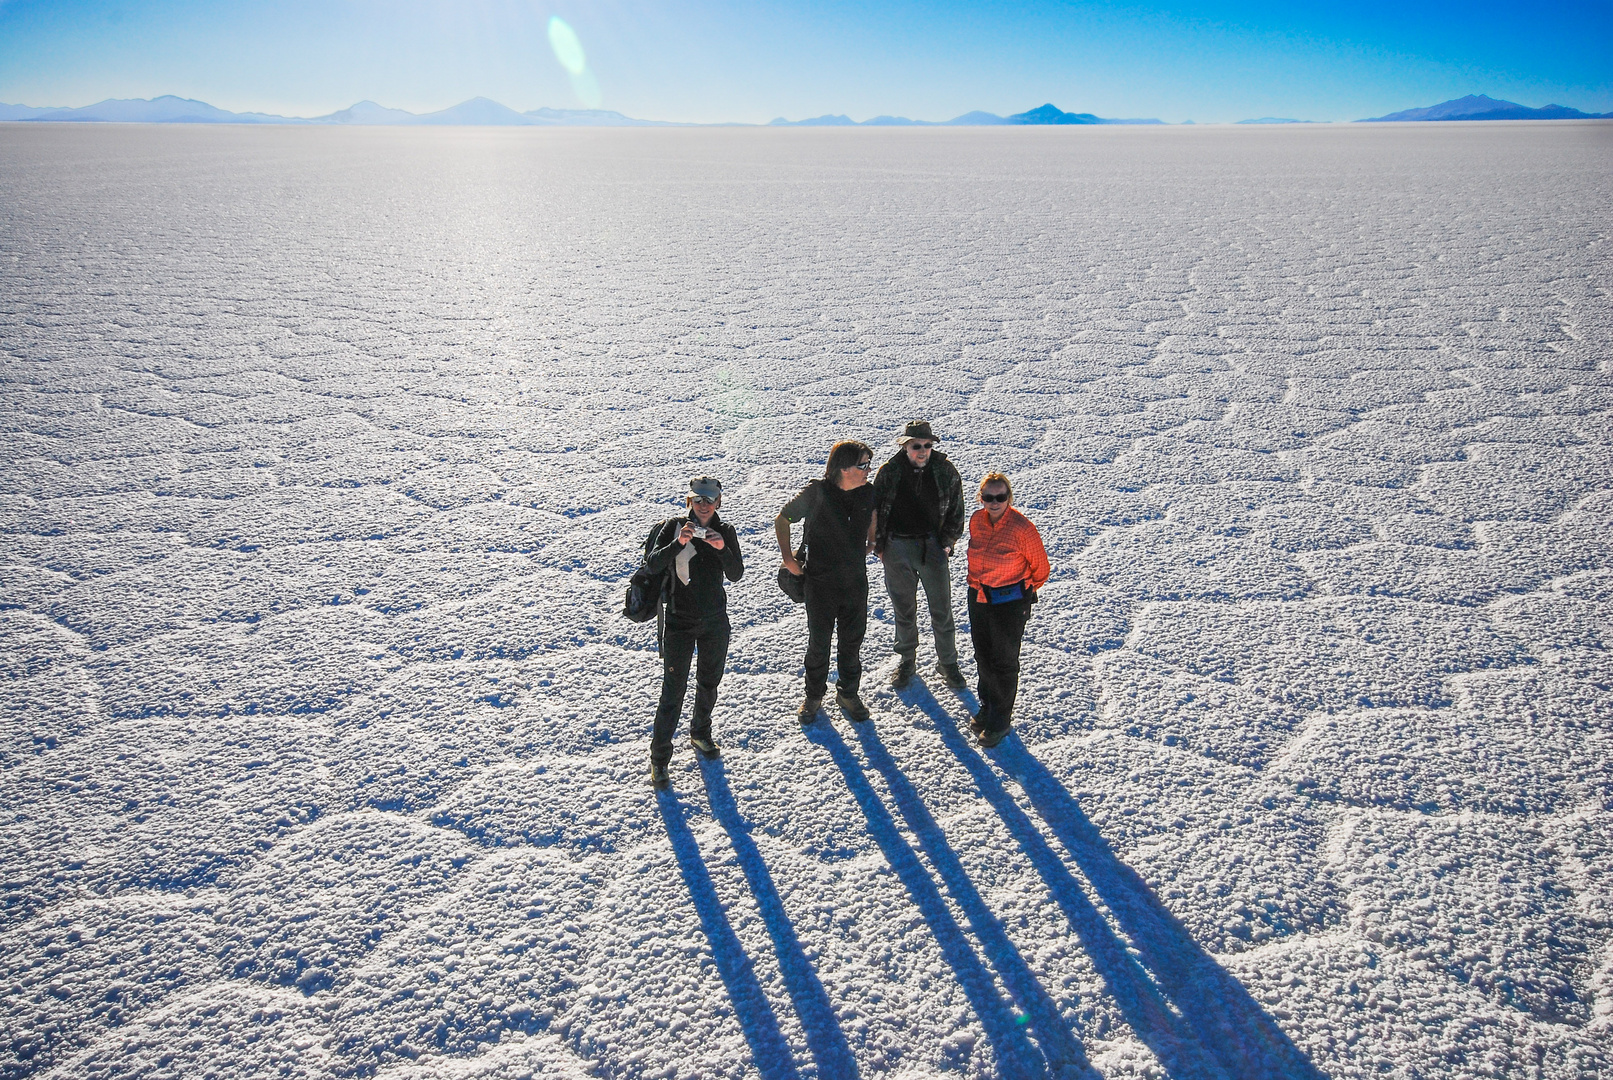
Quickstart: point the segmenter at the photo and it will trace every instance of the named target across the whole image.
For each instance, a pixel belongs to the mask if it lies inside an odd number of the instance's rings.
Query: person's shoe
[[[982,735],[984,730],[983,724],[981,720],[981,712],[977,712],[969,717],[969,726],[972,732],[978,737]]]
[[[798,711],[798,721],[803,728],[813,723],[816,718],[821,707],[822,697],[806,697]]]
[[[870,712],[857,694],[837,690],[836,697],[836,703],[853,721],[860,722],[867,721],[870,717]]]
[[[650,773],[650,782],[653,787],[662,791],[670,786],[670,779],[668,763],[652,762]]]
[[[708,736],[691,736],[691,745],[700,753],[710,760],[719,756],[722,748]]]
[[[890,677],[889,684],[892,689],[899,691],[905,689],[911,681],[916,672],[916,662],[909,658],[903,658]]]
[[[967,684],[958,664],[956,662],[949,664],[937,664],[936,669],[937,673],[941,675],[947,687],[954,690],[966,688]]]
[[[1010,732],[1012,728],[1004,728],[998,731],[981,731],[978,735],[978,741],[980,746],[987,749],[995,747],[1005,739]]]

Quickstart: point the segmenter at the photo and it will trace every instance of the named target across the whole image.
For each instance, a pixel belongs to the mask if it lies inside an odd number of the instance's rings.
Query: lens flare
[[[574,93],[586,108],[596,109],[602,105],[602,97],[597,80],[587,66],[586,54],[575,31],[560,16],[551,16],[548,25],[548,38],[557,60],[568,73]]]
[[[598,83],[591,71],[585,70],[579,74],[570,74],[570,80],[573,92],[581,103],[588,109],[599,109],[603,103],[602,94]]]
[[[579,38],[573,29],[558,16],[552,16],[548,24],[548,36],[553,51],[560,64],[574,77],[583,75],[587,69],[586,56]]]

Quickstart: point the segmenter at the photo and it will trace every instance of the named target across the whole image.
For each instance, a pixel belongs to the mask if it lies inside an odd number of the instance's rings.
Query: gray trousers
[[[925,540],[890,537],[882,556],[887,590],[891,600],[895,626],[894,652],[905,660],[914,660],[918,646],[917,593],[919,585],[923,585],[929,610],[938,663],[954,665],[958,661],[955,624],[950,597],[950,568],[947,556],[934,537]]]

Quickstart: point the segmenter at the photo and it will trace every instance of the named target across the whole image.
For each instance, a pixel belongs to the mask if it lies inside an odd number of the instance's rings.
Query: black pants
[[[866,579],[849,583],[818,579],[808,576],[805,603],[808,623],[808,641],[805,659],[805,697],[820,698],[826,695],[831,633],[837,637],[838,687],[853,696],[859,692],[862,669],[860,650],[866,632],[868,587]]]
[[[981,706],[977,721],[984,732],[993,733],[1005,731],[1010,725],[1017,694],[1023,633],[1030,613],[1030,602],[1025,599],[994,605],[981,603],[972,589],[969,604],[971,633],[979,674],[977,691]]]
[[[726,613],[697,622],[668,623],[662,641],[663,679],[658,709],[655,716],[651,747],[651,762],[668,763],[672,754],[672,737],[682,711],[692,661],[698,648],[697,689],[690,725],[690,736],[710,737],[712,712],[723,673],[731,632]]]

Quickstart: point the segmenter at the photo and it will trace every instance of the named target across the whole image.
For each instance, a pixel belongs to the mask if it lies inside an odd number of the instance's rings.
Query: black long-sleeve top
[[[900,470],[895,496],[890,507],[888,525],[890,535],[901,537],[930,537],[939,533],[941,523],[939,490],[933,474],[933,462],[927,462],[923,469],[915,469],[908,465]]]
[[[721,552],[697,538],[689,542],[695,553],[689,564],[689,582],[686,586],[676,575],[675,561],[682,548],[677,539],[684,524],[694,519],[687,516],[670,519],[664,524],[646,561],[646,567],[652,572],[669,571],[670,590],[666,611],[668,621],[698,621],[714,615],[726,615],[726,592],[724,580],[739,581],[743,574],[743,564],[735,530],[714,513],[708,528],[717,530],[725,541]]]

